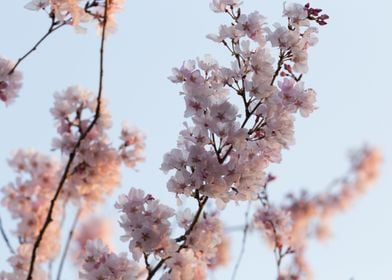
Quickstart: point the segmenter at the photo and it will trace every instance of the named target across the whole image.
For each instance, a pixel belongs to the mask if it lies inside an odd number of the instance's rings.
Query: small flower
[[[24,6],[25,8],[29,10],[36,11],[43,9],[44,9],[49,5],[49,1],[47,0],[32,0]]]
[[[6,59],[0,57],[0,100],[2,101],[7,105],[11,104],[15,99],[18,95],[18,91],[19,91],[22,85],[21,81],[22,77],[21,73],[18,71],[12,71],[14,64],[10,61]]]

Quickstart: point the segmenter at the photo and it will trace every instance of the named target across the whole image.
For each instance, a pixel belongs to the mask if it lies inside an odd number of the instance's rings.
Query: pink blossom
[[[166,264],[169,269],[161,278],[161,280],[181,280],[206,279],[206,270],[207,268],[204,262],[200,261],[197,256],[197,254],[190,249],[185,249],[175,253],[167,260]]]
[[[36,11],[43,9],[45,9],[49,4],[49,0],[32,0],[24,6],[26,9]]]
[[[22,74],[18,71],[13,71],[11,74],[10,72],[15,64],[10,61],[0,57],[0,100],[3,101],[7,105],[11,104],[15,99],[18,95],[18,91],[19,91],[22,85]]]
[[[121,131],[120,139],[124,142],[120,147],[120,157],[127,167],[131,168],[135,167],[137,163],[144,160],[143,154],[144,150],[144,141],[145,137],[140,130],[135,127],[130,126],[125,122]]]
[[[308,19],[308,12],[303,4],[293,3],[286,4],[286,2],[284,2],[283,16],[289,18],[290,24],[297,27],[302,26],[307,26],[311,23]]]
[[[174,216],[174,210],[169,207],[159,203],[159,200],[155,200],[151,195],[144,195],[144,191],[132,188],[129,192],[129,194],[120,196],[119,201],[114,206],[122,212],[120,226],[124,229],[125,234],[122,238],[123,242],[130,240],[129,248],[135,260],[139,260],[143,253],[149,254],[154,253],[158,254],[168,248],[170,244],[169,236],[171,232],[169,218]]]
[[[235,8],[239,7],[242,3],[242,1],[236,0],[213,0],[211,4],[210,2],[210,8],[215,12],[219,13],[224,12],[229,8]]]
[[[97,280],[101,279],[114,280],[144,279],[145,270],[140,267],[137,263],[128,260],[126,254],[117,255],[109,251],[109,249],[99,240],[97,241],[87,241],[86,250],[83,268],[79,275],[80,279],[91,280]]]
[[[121,162],[132,168],[139,162],[143,160],[142,154],[144,147],[144,137],[138,129],[125,125],[122,130],[121,137],[122,143],[119,150],[115,149],[110,143],[107,131],[111,126],[111,116],[107,110],[105,101],[102,100],[100,106],[100,116],[92,128],[81,142],[71,167],[71,173],[62,194],[77,201],[82,200],[88,203],[101,201],[105,195],[110,193],[120,182],[120,170]],[[51,111],[57,122],[59,137],[53,140],[53,145],[55,149],[60,149],[64,154],[69,155],[73,150],[80,137],[84,135],[91,124],[94,120],[97,103],[95,96],[89,91],[76,86],[66,88],[64,92],[55,94],[55,103]]]

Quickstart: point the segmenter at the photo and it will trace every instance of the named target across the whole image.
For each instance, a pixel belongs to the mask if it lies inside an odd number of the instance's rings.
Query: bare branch
[[[34,46],[21,57],[19,58],[17,62],[9,72],[8,75],[11,75],[16,69],[21,62],[27,58],[30,54],[34,52],[41,43],[51,34],[60,28],[69,23],[67,20],[60,23],[60,22],[55,21],[54,17],[52,15],[51,20],[51,24],[47,32],[36,42]]]

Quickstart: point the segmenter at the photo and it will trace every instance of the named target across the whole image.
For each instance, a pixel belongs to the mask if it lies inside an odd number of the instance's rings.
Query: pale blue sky
[[[320,30],[320,42],[310,53],[310,71],[303,81],[318,92],[318,110],[308,119],[298,118],[296,125],[296,145],[284,154],[283,163],[269,168],[278,178],[272,189],[272,200],[279,201],[286,192],[304,187],[315,192],[321,190],[332,179],[344,173],[348,166],[347,151],[367,143],[377,146],[382,150],[385,158],[381,177],[377,186],[355,204],[351,210],[335,219],[333,225],[334,238],[322,244],[314,243],[307,254],[315,273],[315,279],[349,279],[353,277],[357,280],[392,279],[391,265],[392,237],[391,204],[392,133],[389,122],[392,118],[390,85],[391,45],[390,14],[392,2],[386,0],[362,1],[318,1],[310,4],[324,9],[331,17],[328,25]],[[174,147],[183,121],[183,98],[178,95],[180,88],[168,80],[172,67],[180,65],[184,60],[210,53],[223,63],[228,61],[228,54],[223,47],[206,39],[205,34],[216,32],[220,23],[228,21],[225,16],[212,13],[206,0],[172,0],[168,1],[128,1],[124,12],[118,15],[119,30],[108,39],[106,56],[105,95],[109,100],[114,124],[111,136],[116,139],[122,121],[126,120],[140,127],[147,136],[146,162],[139,166],[139,172],[124,171],[122,192],[126,192],[132,186],[143,188],[173,205],[173,195],[166,192],[167,178],[159,169],[163,154]],[[64,89],[70,85],[79,84],[92,90],[97,90],[98,38],[93,28],[85,35],[78,35],[70,28],[64,28],[52,36],[18,68],[24,73],[24,85],[17,102],[8,108],[0,107],[0,186],[15,178],[5,162],[11,151],[23,147],[31,147],[49,153],[51,140],[55,133],[49,108],[52,104],[54,91]],[[1,40],[0,56],[17,60],[46,30],[50,21],[43,14],[28,11],[22,8],[26,1],[4,1],[0,11]],[[264,246],[259,235],[252,234],[237,279],[275,279],[275,269],[272,251]],[[282,0],[244,0],[243,11],[250,12],[257,8],[272,23],[281,19]],[[244,207],[231,207],[226,214],[228,224],[242,224]],[[7,250],[0,240],[0,270],[6,266]],[[233,259],[237,257],[241,233],[233,234]],[[112,206],[117,193],[104,210],[116,221],[119,216]],[[216,279],[230,279],[231,267],[216,274]],[[74,276],[67,271],[65,280],[72,280]],[[5,210],[0,208],[0,212],[3,217]]]

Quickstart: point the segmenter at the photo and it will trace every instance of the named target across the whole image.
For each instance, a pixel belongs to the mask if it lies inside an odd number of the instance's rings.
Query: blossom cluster
[[[18,91],[19,91],[22,85],[21,80],[23,75],[18,71],[13,71],[14,63],[4,58],[0,57],[0,100],[7,105],[11,104],[15,99],[18,95]]]
[[[115,30],[116,26],[116,22],[113,14],[122,9],[124,0],[90,0],[92,1],[84,0],[32,0],[25,5],[25,8],[34,11],[44,10],[49,14],[56,26],[63,24],[69,24],[75,27],[79,31],[85,31],[81,24],[94,20],[98,21],[100,26],[102,26],[104,15],[105,5],[108,4],[107,15],[107,28],[110,30]]]
[[[5,186],[2,191],[3,193],[2,205],[8,209],[14,219],[18,221],[16,230],[14,233],[19,239],[21,244],[16,255],[12,256],[9,260],[14,270],[14,275],[25,275],[30,261],[30,257],[29,253],[36,238],[45,221],[49,206],[49,203],[53,195],[58,179],[59,163],[50,157],[41,154],[33,150],[18,150],[8,164],[15,170],[18,175],[15,181]],[[38,262],[41,263],[54,259],[60,251],[60,219],[62,215],[62,208],[60,202],[55,209],[55,218],[44,237],[50,236],[44,244],[39,248],[38,255]]]
[[[67,186],[64,190],[64,195],[72,199],[82,199],[87,202],[93,202],[100,201],[116,187],[120,182],[120,166],[123,161],[128,167],[134,167],[139,162],[143,160],[142,152],[144,148],[144,137],[138,129],[124,125],[120,138],[122,143],[118,149],[112,147],[107,131],[111,126],[111,117],[106,107],[105,101],[101,100],[99,106],[99,118],[96,118],[97,101],[92,92],[76,86],[68,87],[63,93],[56,93],[54,106],[51,111],[55,119],[59,136],[53,140],[53,149],[59,149],[63,154],[68,155],[74,153],[74,147],[80,143],[80,144],[72,164],[69,178],[67,182]]]
[[[347,209],[350,204],[367,190],[367,188],[373,185],[378,176],[381,160],[380,152],[375,148],[366,147],[354,153],[352,160],[351,174],[337,181],[341,184],[340,189],[334,191],[329,189],[317,195],[310,195],[307,191],[302,191],[299,195],[289,194],[286,201],[279,207],[273,206],[268,203],[261,208],[255,213],[254,220],[254,224],[255,228],[260,229],[266,237],[268,241],[272,246],[281,251],[284,247],[293,255],[292,260],[286,271],[282,271],[281,279],[312,279],[312,273],[305,258],[305,252],[309,238],[314,237],[320,239],[325,239],[330,235],[329,222],[333,216]]]
[[[288,17],[289,23],[287,27],[276,25],[273,31],[266,27],[265,18],[257,12],[247,15],[240,12],[238,1],[213,1],[212,7],[215,12],[227,12],[233,20],[230,25],[221,25],[218,35],[208,35],[210,39],[224,45],[234,58],[229,67],[220,66],[210,55],[202,59],[185,61],[181,68],[174,68],[170,81],[183,84],[183,93],[186,106],[185,117],[191,117],[192,125],[187,124],[186,129],[181,132],[177,148],[165,155],[162,170],[166,172],[175,171],[168,184],[168,191],[192,197],[195,192],[227,202],[231,200],[239,201],[256,199],[258,194],[266,179],[264,170],[272,162],[280,162],[282,148],[288,148],[294,141],[294,115],[297,111],[305,118],[315,109],[315,90],[305,88],[301,79],[303,74],[308,71],[307,60],[308,49],[317,42],[315,35],[317,28],[311,25],[305,6],[301,10],[298,5],[290,5],[285,7],[284,15]],[[244,107],[242,113],[229,97],[230,90],[241,97]],[[279,59],[276,65],[272,55],[278,49]]]
[[[170,223],[168,219],[174,215],[174,209],[159,203],[159,200],[154,199],[151,195],[145,195],[143,190],[132,188],[127,196],[125,195],[120,196],[118,203],[114,206],[123,213],[120,222],[120,226],[124,229],[125,233],[121,239],[125,241],[130,240],[129,249],[132,253],[134,259],[138,261],[144,253],[148,255],[150,254],[165,255],[165,249],[169,247],[170,243]]]
[[[83,265],[83,269],[80,275],[80,279],[91,280],[103,279],[108,280],[126,280],[133,279],[131,280],[143,279],[145,272],[137,263],[128,260],[126,254],[122,254],[118,255],[109,251],[108,247],[98,240],[99,241],[88,241],[86,247],[85,261]]]
[[[82,218],[78,226],[75,231],[73,238],[73,255],[75,263],[78,264],[82,261],[83,257],[86,254],[87,244],[89,240],[99,240],[108,247],[111,248],[111,236],[113,233],[113,224],[111,220],[107,218],[106,219],[95,215],[91,217],[90,215],[86,215],[86,218],[81,212]]]
[[[31,244],[22,244],[18,249],[17,253],[9,258],[8,260],[14,272],[7,273],[9,272],[0,272],[0,280],[19,280],[26,279],[27,275],[27,272],[29,268],[31,252]],[[49,280],[48,274],[41,266],[37,266],[33,274],[33,279]]]
[[[32,150],[18,150],[8,164],[19,174],[15,181],[5,186],[2,191],[4,195],[2,203],[10,212],[13,218],[18,221],[17,229],[14,233],[20,241],[17,253],[8,260],[11,264],[17,262],[12,273],[5,274],[8,278],[26,276],[29,268],[31,250],[43,226],[46,222],[50,204],[59,187],[61,178],[72,154],[74,159],[70,165],[67,180],[53,209],[53,216],[47,230],[43,236],[44,242],[38,248],[37,258],[38,264],[54,260],[60,252],[60,234],[66,203],[71,200],[87,213],[91,211],[91,207],[103,201],[114,188],[119,185],[121,162],[132,168],[139,162],[143,160],[142,152],[144,148],[144,137],[137,128],[132,128],[127,125],[123,128],[120,139],[121,143],[119,149],[113,148],[108,138],[107,131],[111,125],[110,116],[103,100],[100,106],[100,118],[96,120],[97,99],[93,97],[92,93],[79,87],[71,87],[61,93],[56,93],[54,105],[51,111],[54,117],[59,135],[53,141],[53,148],[61,151],[64,156],[60,161]],[[80,245],[84,251],[86,241]],[[36,273],[42,273],[37,265]],[[46,279],[42,276],[34,279]],[[89,127],[94,120],[94,126]],[[78,149],[74,148],[79,145]]]

